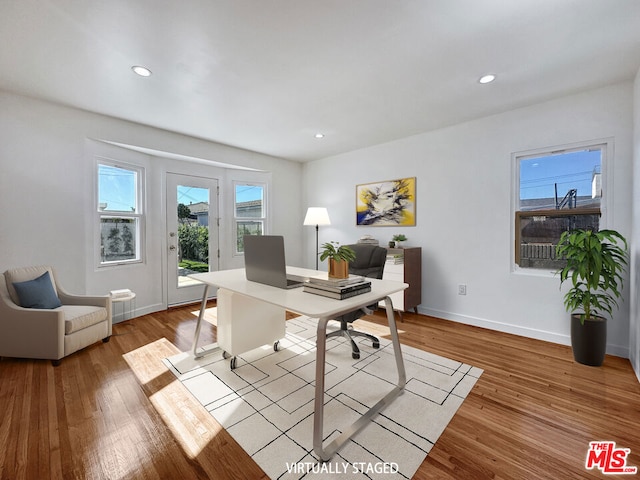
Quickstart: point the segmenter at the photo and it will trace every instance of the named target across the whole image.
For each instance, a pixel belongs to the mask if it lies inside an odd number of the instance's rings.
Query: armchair
[[[382,279],[387,253],[385,248],[369,244],[348,245],[355,251],[356,259],[349,264],[349,273],[366,277],[373,278]],[[358,336],[367,338],[372,341],[373,348],[379,348],[379,339],[372,335],[349,328],[349,325],[362,316],[370,314],[378,308],[377,303],[355,311],[349,312],[340,317],[335,319],[341,323],[340,329],[327,334],[326,337],[342,336],[350,341],[352,349],[352,359],[360,359],[360,351],[353,338]]]
[[[50,265],[9,269],[0,276],[0,356],[51,360],[54,366],[59,365],[61,359],[101,339],[105,342],[109,341],[112,331],[112,308],[110,296],[85,296],[68,294],[58,283],[53,269]],[[37,300],[29,302],[41,292],[33,289],[33,280],[46,287],[43,294],[45,298],[54,299],[54,305],[44,305],[50,308],[39,308],[41,302]],[[27,308],[21,306],[25,301],[35,307]],[[47,272],[50,279],[51,288],[46,278]],[[26,300],[27,293],[31,295],[32,299]],[[23,282],[29,282],[27,290]],[[44,277],[43,283],[38,282]],[[58,304],[62,305],[51,308]]]

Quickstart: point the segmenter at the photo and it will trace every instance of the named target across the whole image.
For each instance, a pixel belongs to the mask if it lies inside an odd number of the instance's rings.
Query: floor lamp
[[[316,270],[318,270],[318,257],[319,253],[318,238],[319,225],[330,225],[330,221],[327,209],[322,207],[309,207],[304,220],[303,225],[315,225],[316,231]]]

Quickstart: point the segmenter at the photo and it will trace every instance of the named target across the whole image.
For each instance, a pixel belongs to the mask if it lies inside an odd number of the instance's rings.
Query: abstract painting
[[[362,226],[415,226],[416,222],[415,206],[416,202],[416,177],[399,179],[359,185],[356,186],[356,203],[357,225]]]

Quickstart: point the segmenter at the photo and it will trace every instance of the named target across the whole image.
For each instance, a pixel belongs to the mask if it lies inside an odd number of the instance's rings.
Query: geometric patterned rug
[[[345,479],[411,478],[425,458],[482,373],[480,369],[403,345],[402,350],[407,376],[405,390],[327,462],[319,462],[312,449],[316,321],[305,317],[298,317],[287,321],[286,337],[281,341],[277,353],[271,344],[239,356],[234,371],[219,351],[196,361],[188,351],[163,360],[180,381],[272,479]],[[325,442],[329,442],[396,385],[397,373],[391,341],[380,337],[380,349],[374,349],[366,339],[359,338],[360,360],[352,359],[350,346],[341,336],[327,339],[324,427]],[[329,322],[327,331],[338,326],[338,322]]]

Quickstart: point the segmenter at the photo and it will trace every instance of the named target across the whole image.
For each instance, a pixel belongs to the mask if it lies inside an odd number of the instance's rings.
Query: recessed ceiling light
[[[152,73],[149,69],[143,66],[132,66],[131,68],[133,72],[137,74],[138,75],[145,77],[149,77]]]
[[[320,133],[316,133],[315,136],[315,138],[319,139],[324,137],[324,134]]]
[[[483,76],[477,81],[482,84],[486,84],[492,82],[496,79],[496,75],[492,74],[488,74]]]

